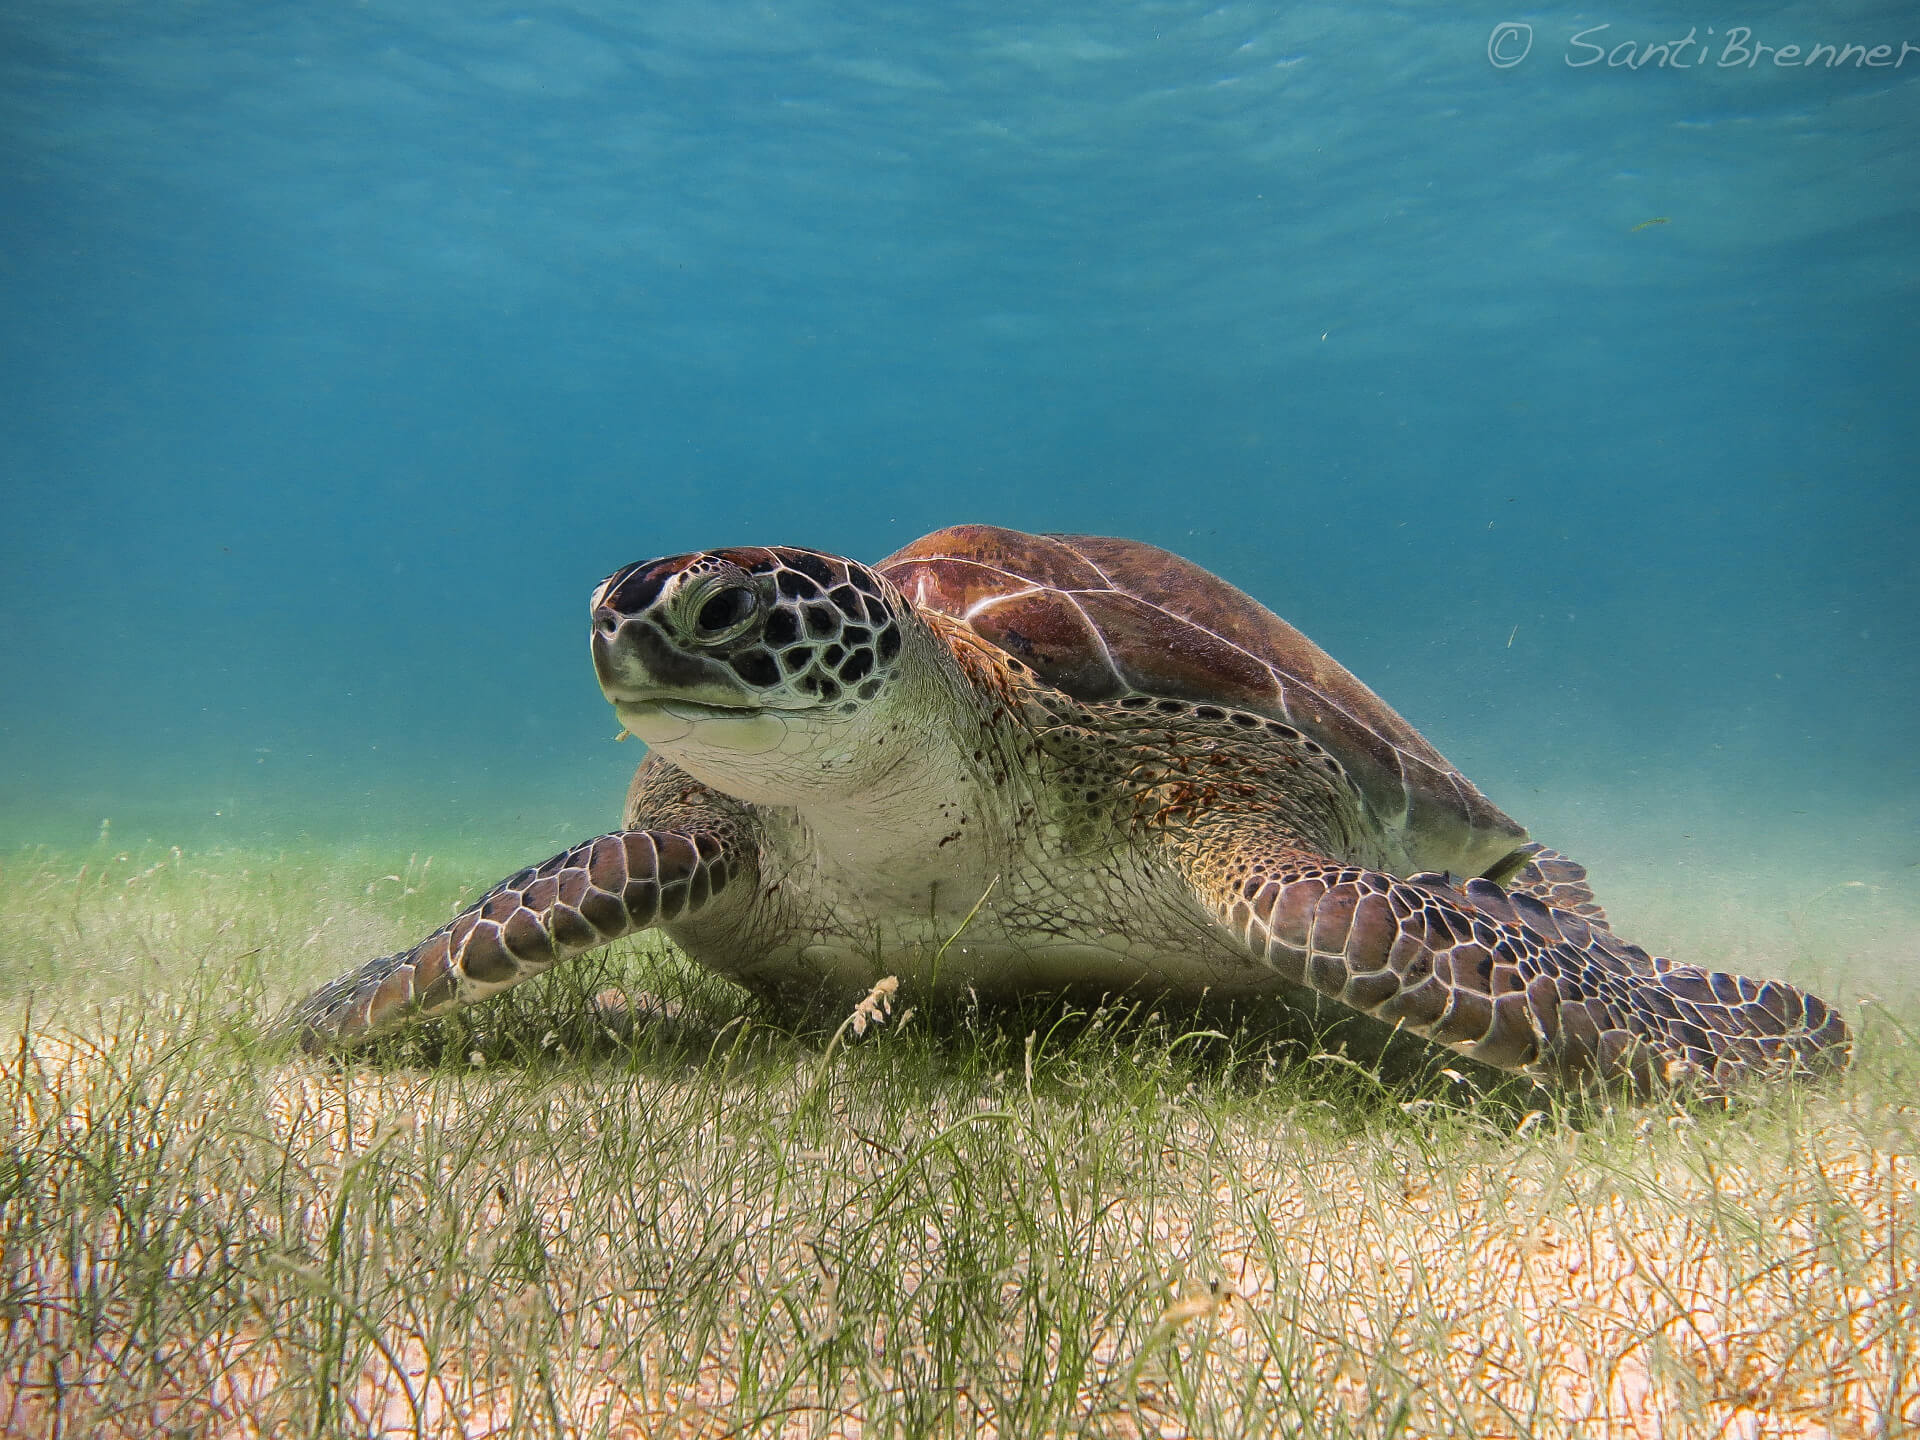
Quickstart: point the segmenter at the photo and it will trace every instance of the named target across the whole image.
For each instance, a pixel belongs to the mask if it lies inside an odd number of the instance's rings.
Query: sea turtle
[[[310,995],[293,1019],[310,1048],[340,1047],[473,1002],[623,935],[657,926],[702,964],[758,992],[865,988],[887,974],[930,991],[1098,988],[1225,996],[1306,988],[1489,1064],[1551,1080],[1719,1090],[1753,1074],[1836,1069],[1849,1054],[1848,1027],[1825,1002],[1797,988],[1669,962],[1615,937],[1578,867],[1530,838],[1378,697],[1288,623],[1199,566],[1142,542],[961,524],[923,537],[876,565],[783,546],[717,549],[625,566],[592,592],[591,651],[601,686],[626,730],[650,747],[628,793],[623,827],[514,874],[413,949],[376,959]]]

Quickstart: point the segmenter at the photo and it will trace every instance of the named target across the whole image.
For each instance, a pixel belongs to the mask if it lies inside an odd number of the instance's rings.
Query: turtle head
[[[885,697],[901,660],[904,627],[913,623],[911,607],[889,581],[855,561],[801,549],[745,547],[675,556],[625,567],[600,584],[592,596],[592,652],[600,685],[628,731],[715,787],[737,794],[744,756],[767,757],[747,772],[784,764],[813,770],[842,752]]]

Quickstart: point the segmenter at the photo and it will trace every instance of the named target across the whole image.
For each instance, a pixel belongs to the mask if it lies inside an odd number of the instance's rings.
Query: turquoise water
[[[1915,451],[1920,438],[1920,21],[1901,4],[1604,9],[1137,4],[896,6],[209,3],[131,7],[20,0],[0,13],[0,747],[0,843],[87,847],[107,821],[115,843],[478,848],[509,868],[613,823],[631,763],[586,662],[588,589],[623,562],[730,542],[796,542],[871,559],[954,520],[1125,534],[1180,550],[1252,592],[1324,643],[1523,821],[1633,886],[1651,913],[1734,934],[1763,896],[1784,926],[1861,890],[1887,953],[1911,953],[1888,918],[1919,907]],[[1743,63],[1752,46],[1891,46],[1841,64]],[[1704,895],[1671,886],[1683,868],[1718,876]]]

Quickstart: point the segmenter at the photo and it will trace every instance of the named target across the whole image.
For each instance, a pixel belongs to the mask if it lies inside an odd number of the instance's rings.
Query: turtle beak
[[[659,611],[672,590],[671,582],[691,557],[682,556],[626,567],[598,586],[591,599],[591,649],[597,677],[605,697],[626,717],[629,710],[647,714],[663,703],[684,703],[700,710],[745,711],[758,708],[739,680],[720,660],[691,651],[675,642]]]
[[[641,661],[637,630],[627,634],[628,620],[611,607],[596,604],[593,611],[592,654],[596,675],[603,693],[610,703],[619,704],[624,698],[639,698],[659,689]]]
[[[722,660],[679,644],[663,610],[675,596],[672,581],[688,556],[619,571],[595,591],[591,603],[591,649],[598,680],[626,732],[684,764],[699,767],[701,755],[722,752],[735,757],[775,750],[785,737],[784,728],[758,695]]]

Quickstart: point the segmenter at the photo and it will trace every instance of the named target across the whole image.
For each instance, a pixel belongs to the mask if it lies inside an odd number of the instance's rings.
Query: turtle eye
[[[751,586],[740,584],[723,584],[692,597],[690,635],[698,643],[705,645],[717,644],[736,637],[752,626],[759,617],[760,603],[757,593]]]

